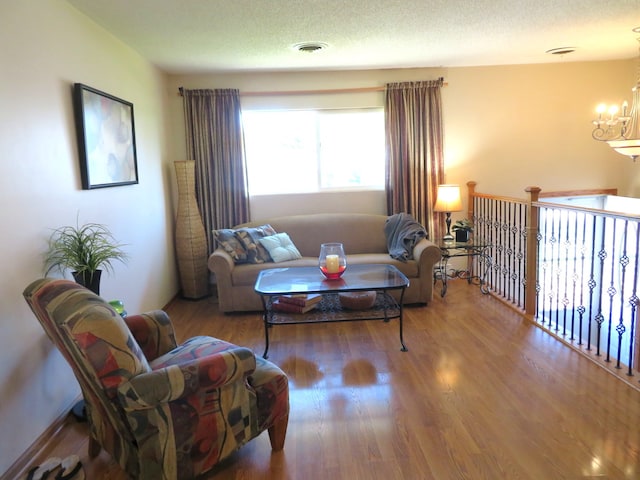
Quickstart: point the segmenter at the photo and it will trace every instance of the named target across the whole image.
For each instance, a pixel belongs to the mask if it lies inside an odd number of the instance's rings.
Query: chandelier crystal
[[[627,101],[623,102],[621,108],[616,105],[607,106],[604,104],[599,104],[596,110],[598,116],[592,123],[596,126],[592,132],[592,136],[595,140],[602,141],[606,141],[616,152],[631,157],[635,163],[640,154],[640,57],[639,55],[638,74],[638,79],[636,84],[632,89],[632,103],[630,109]],[[637,39],[640,44],[640,37]]]

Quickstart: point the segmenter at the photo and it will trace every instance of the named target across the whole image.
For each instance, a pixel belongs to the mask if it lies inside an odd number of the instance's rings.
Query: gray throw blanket
[[[391,216],[386,220],[384,230],[386,237],[388,250],[391,257],[397,260],[404,262],[412,258],[412,252],[415,245],[423,238],[427,237],[426,231],[422,225],[415,221],[413,217],[406,213],[399,213]]]

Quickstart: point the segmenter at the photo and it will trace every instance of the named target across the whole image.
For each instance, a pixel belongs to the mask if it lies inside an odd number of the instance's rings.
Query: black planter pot
[[[466,230],[455,230],[455,238],[456,242],[461,243],[465,243],[469,241],[470,236],[470,232]]]
[[[87,288],[93,292],[97,295],[100,295],[100,280],[102,271],[97,269],[94,273],[86,271],[82,272],[72,272],[73,277],[76,282],[77,283]]]

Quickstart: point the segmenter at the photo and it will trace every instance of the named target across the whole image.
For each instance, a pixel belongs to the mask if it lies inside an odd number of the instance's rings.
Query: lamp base
[[[447,230],[446,234],[443,236],[443,240],[445,243],[449,243],[453,242],[454,238],[450,231],[451,225],[451,212],[446,212],[446,219],[445,219]]]

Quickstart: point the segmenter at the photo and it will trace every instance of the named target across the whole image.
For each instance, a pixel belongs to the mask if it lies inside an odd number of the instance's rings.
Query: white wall
[[[477,191],[525,199],[524,189],[529,186],[539,186],[545,191],[617,187],[620,195],[640,197],[640,162],[635,164],[606,145],[591,138],[592,123],[597,103],[631,101],[631,88],[635,83],[635,58],[627,61],[571,63],[560,61],[554,64],[463,68],[400,69],[362,71],[275,73],[252,73],[217,75],[169,75],[170,106],[172,118],[182,120],[182,103],[177,91],[180,86],[187,88],[238,88],[242,94],[248,92],[301,91],[384,86],[386,82],[436,79],[443,75],[447,84],[442,91],[445,138],[445,162],[446,182],[464,185],[470,180],[478,182]],[[322,108],[383,106],[383,92],[335,93],[295,95],[242,95],[242,108]],[[364,204],[385,214],[385,200],[375,194],[358,194],[358,202],[352,204],[336,203],[321,194],[295,198],[286,194],[268,199],[256,198],[252,203],[252,219],[317,209],[320,204],[333,211],[350,207],[359,212]],[[174,156],[185,151],[183,135],[177,135]],[[463,211],[453,217],[466,217]]]
[[[136,53],[61,0],[3,0],[0,4],[0,157],[2,174],[0,178],[0,256],[2,263],[0,302],[0,473],[5,471],[57,417],[67,411],[80,392],[71,371],[46,336],[22,297],[24,286],[42,275],[42,257],[51,229],[78,221],[106,223],[125,247],[131,259],[127,265],[115,264],[115,273],[103,279],[101,292],[106,299],[122,299],[130,312],[164,307],[177,291],[172,235],[170,162],[168,157],[167,96],[164,76]],[[82,191],[71,97],[73,82],[80,82],[134,103],[140,181],[138,185]]]

